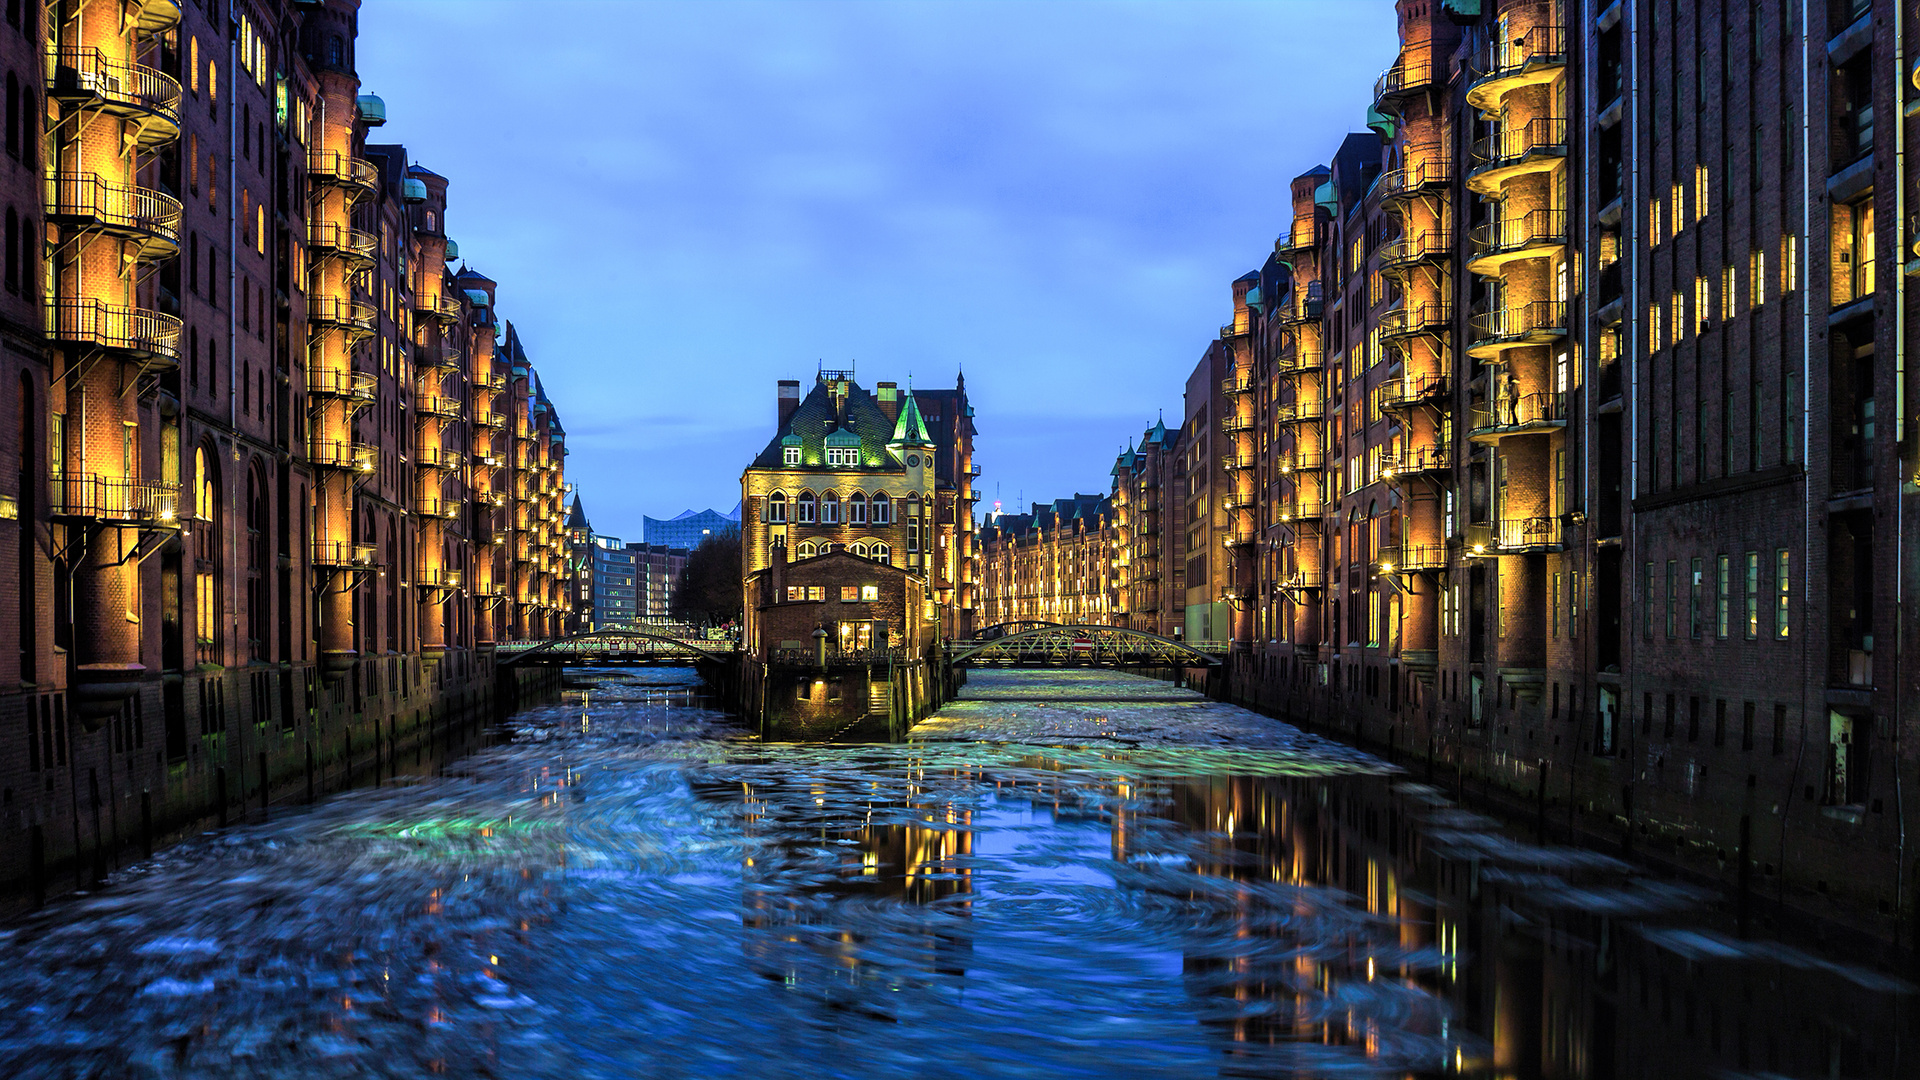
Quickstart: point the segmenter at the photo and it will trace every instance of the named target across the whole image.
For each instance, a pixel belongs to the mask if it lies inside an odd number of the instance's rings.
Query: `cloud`
[[[1287,217],[1286,181],[1329,156],[1344,133],[1361,125],[1374,75],[1393,58],[1391,3],[1135,4],[593,3],[377,0],[364,6],[357,64],[366,89],[386,97],[391,121],[381,133],[451,180],[447,224],[469,262],[500,281],[500,310],[516,323],[570,434],[569,478],[582,486],[599,528],[637,536],[640,516],[735,501],[740,470],[771,434],[774,380],[856,360],[862,377],[946,385],[963,364],[983,431],[978,452],[990,480],[1035,499],[1104,487],[1113,447],[1151,423],[1158,408],[1178,418],[1185,378],[1228,307],[1228,282],[1261,262]]]

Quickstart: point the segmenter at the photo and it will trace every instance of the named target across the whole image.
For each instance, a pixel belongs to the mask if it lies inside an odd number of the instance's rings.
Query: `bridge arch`
[[[563,657],[589,651],[584,647],[599,643],[646,643],[651,647],[610,650],[632,657],[640,654],[665,658],[676,655],[699,662],[731,663],[738,647],[723,640],[697,645],[676,636],[631,630],[600,630],[534,643],[505,643],[496,650],[496,657],[511,649],[513,654],[497,660],[497,666],[514,664],[532,657]],[[522,644],[530,647],[513,649]]]
[[[1219,666],[1219,658],[1179,641],[1133,629],[1099,625],[1046,625],[990,640],[956,644],[947,661],[956,667],[975,662],[1044,663],[1084,663],[1099,666]]]
[[[973,640],[978,641],[996,640],[1026,630],[1064,625],[1043,620],[1013,620],[984,627],[974,633]]]

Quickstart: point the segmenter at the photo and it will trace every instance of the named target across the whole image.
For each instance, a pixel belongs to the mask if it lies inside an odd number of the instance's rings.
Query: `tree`
[[[705,627],[739,622],[743,617],[742,547],[739,534],[711,535],[691,552],[680,576],[670,610],[675,619]]]

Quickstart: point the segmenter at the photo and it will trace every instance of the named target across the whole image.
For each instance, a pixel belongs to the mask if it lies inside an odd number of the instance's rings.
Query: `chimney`
[[[788,561],[788,552],[783,538],[776,538],[770,549],[771,555],[765,584],[771,595],[763,597],[763,603],[776,604],[784,602],[785,594],[784,584],[785,568]]]
[[[890,424],[897,423],[901,407],[897,382],[878,382],[876,386],[876,399],[878,406]]]
[[[779,380],[778,385],[778,427],[783,431],[800,404],[799,382],[795,380]]]

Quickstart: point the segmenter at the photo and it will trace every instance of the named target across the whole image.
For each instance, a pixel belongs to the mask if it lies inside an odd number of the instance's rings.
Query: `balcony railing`
[[[1282,353],[1275,361],[1275,367],[1277,371],[1288,374],[1316,372],[1324,368],[1324,351],[1319,348],[1297,346]]]
[[[1448,379],[1444,374],[1428,373],[1404,376],[1383,384],[1380,389],[1380,408],[1389,410],[1409,408],[1432,399],[1443,397],[1448,391]]]
[[[1231,471],[1249,470],[1255,468],[1256,464],[1255,454],[1228,454],[1224,459],[1224,467]]]
[[[1227,511],[1236,512],[1250,510],[1257,504],[1257,496],[1251,493],[1241,493],[1237,492],[1228,494],[1222,497],[1221,504]]]
[[[1241,373],[1229,376],[1222,381],[1221,387],[1223,394],[1234,395],[1251,393],[1255,387],[1255,379],[1251,373]]]
[[[378,170],[372,163],[338,151],[314,150],[309,153],[309,172],[312,179],[320,183],[346,187],[370,194],[377,189]]]
[[[1282,523],[1316,521],[1325,513],[1325,504],[1322,498],[1316,494],[1296,491],[1281,501],[1279,518]]]
[[[378,448],[371,445],[338,440],[316,439],[309,445],[309,459],[316,466],[344,470],[362,474],[374,472],[378,463]]]
[[[1408,478],[1425,473],[1445,471],[1451,468],[1451,450],[1447,445],[1437,443],[1418,446],[1402,446],[1399,450],[1385,454],[1381,458],[1381,477],[1390,481],[1399,478]]]
[[[1319,470],[1324,467],[1324,451],[1316,445],[1283,450],[1276,456],[1277,466],[1282,473]]]
[[[179,138],[180,83],[155,68],[109,58],[97,48],[68,46],[58,49],[49,84],[50,96],[82,108],[92,108],[136,122],[135,142],[146,147],[157,146]]]
[[[1541,392],[1508,398],[1498,393],[1491,403],[1473,408],[1470,416],[1469,437],[1492,441],[1503,435],[1524,434],[1564,427],[1566,420],[1565,394]]]
[[[309,372],[309,393],[315,396],[346,399],[363,403],[372,403],[377,397],[377,376],[372,373],[343,370],[334,370],[311,368]]]
[[[463,502],[449,499],[440,494],[422,494],[415,499],[415,510],[417,515],[423,518],[442,520],[450,520],[458,518]]]
[[[46,179],[46,206],[50,217],[139,242],[144,258],[167,257],[177,252],[182,204],[160,191],[114,181],[89,173],[57,173]]]
[[[1473,145],[1474,167],[1469,177],[1470,182],[1478,178],[1482,181],[1475,189],[1485,193],[1509,171],[1537,161],[1563,158],[1567,152],[1568,124],[1564,118],[1537,118],[1524,124],[1503,130],[1493,135],[1476,140]]]
[[[132,0],[128,5],[128,17],[134,30],[142,37],[151,38],[173,29],[181,23],[182,17],[179,0]]]
[[[460,313],[459,304],[455,299],[442,293],[438,295],[415,294],[414,307],[417,312],[445,323],[454,323],[458,321]]]
[[[1277,406],[1275,410],[1275,419],[1282,424],[1291,424],[1317,422],[1325,417],[1325,400],[1320,398],[1285,403]]]
[[[1296,289],[1275,307],[1274,317],[1284,325],[1292,325],[1319,320],[1322,316],[1323,304],[1323,294],[1318,282],[1311,282],[1306,290]]]
[[[1242,527],[1229,528],[1222,534],[1223,544],[1230,548],[1250,546],[1257,542],[1257,531],[1250,527]]]
[[[155,311],[107,304],[92,299],[63,299],[48,302],[45,309],[48,335],[56,341],[86,344],[125,352],[147,361],[157,361],[170,365],[178,361],[182,323],[179,319]]]
[[[1469,525],[1467,541],[1470,554],[1521,553],[1557,551],[1562,547],[1562,531],[1558,520],[1551,517],[1537,516],[1501,519],[1493,522]]]
[[[464,455],[460,452],[439,447],[422,447],[415,453],[415,462],[419,467],[444,470],[460,468],[464,463]]]
[[[370,333],[377,329],[379,312],[375,305],[329,296],[313,296],[308,299],[309,320],[318,327],[340,327],[359,334]]]
[[[1567,329],[1567,304],[1563,301],[1543,301],[1531,302],[1473,316],[1469,327],[1470,349],[1477,355],[1484,355],[1506,346],[1544,343],[1565,336]]]
[[[462,402],[457,398],[433,394],[415,395],[414,404],[415,417],[436,417],[444,419],[458,419],[463,411]]]
[[[1469,85],[1466,96],[1469,103],[1485,112],[1491,112],[1502,96],[1510,90],[1531,83],[1545,81],[1567,62],[1567,30],[1561,26],[1542,23],[1512,37],[1493,37],[1480,48],[1471,62],[1477,75]]]
[[[368,568],[375,565],[377,557],[377,546],[372,543],[357,543],[341,541],[315,540],[313,544],[313,561],[315,566],[326,568]]]
[[[178,527],[178,491],[173,485],[86,473],[55,476],[49,480],[51,495],[50,514],[55,517],[85,519],[108,524]]]
[[[1444,570],[1447,564],[1447,550],[1444,544],[1407,544],[1381,549],[1378,554],[1377,567],[1380,573],[1415,572]]]
[[[1385,312],[1380,317],[1378,327],[1383,338],[1395,338],[1424,333],[1444,333],[1450,319],[1450,304],[1438,301],[1430,301],[1417,304],[1411,304]]]
[[[1222,340],[1229,340],[1238,336],[1244,336],[1250,332],[1248,328],[1234,323],[1228,323],[1220,327],[1219,336]]]
[[[435,589],[455,589],[461,587],[463,575],[460,570],[442,567],[423,568],[416,569],[413,583],[419,587]]]
[[[1454,163],[1437,147],[1419,148],[1409,147],[1406,156],[1419,158],[1401,168],[1389,171],[1383,174],[1378,186],[1379,195],[1383,200],[1412,197],[1430,189],[1443,187],[1452,181]]]
[[[1512,219],[1482,225],[1472,229],[1471,238],[1476,272],[1486,272],[1482,267],[1487,261],[1502,262],[1515,258],[1544,256],[1552,250],[1567,243],[1568,216],[1565,210],[1537,209]]]
[[[1317,230],[1312,218],[1297,220],[1290,226],[1288,233],[1276,239],[1275,251],[1284,258],[1315,250],[1318,245]]]
[[[1231,414],[1222,418],[1220,424],[1223,433],[1232,434],[1253,430],[1255,426],[1255,421],[1252,417],[1235,414]]]
[[[830,646],[824,651],[827,665],[846,664],[864,664],[898,662],[908,659],[908,651],[903,648],[844,649]],[[771,652],[771,663],[800,666],[818,666],[822,654],[814,649],[776,649]]]
[[[1405,96],[1418,93],[1435,83],[1437,75],[1444,75],[1444,69],[1435,66],[1429,50],[1428,55],[1411,57],[1403,55],[1377,79],[1374,94],[1374,102],[1384,109],[1391,103]]]
[[[312,221],[309,225],[309,242],[316,252],[335,254],[350,260],[370,264],[375,261],[378,249],[378,238],[371,233],[330,222]]]
[[[475,408],[472,418],[472,423],[478,427],[487,428],[505,428],[507,423],[505,416],[497,411],[490,409]]]
[[[1380,266],[1384,270],[1409,268],[1419,264],[1448,258],[1451,254],[1452,243],[1450,233],[1442,229],[1431,229],[1393,240],[1381,246],[1379,254]]]

